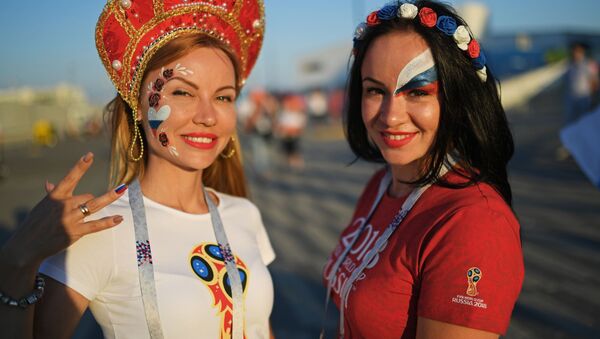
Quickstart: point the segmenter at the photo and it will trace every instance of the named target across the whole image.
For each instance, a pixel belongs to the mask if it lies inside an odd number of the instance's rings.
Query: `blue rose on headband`
[[[457,24],[455,19],[449,16],[439,16],[438,21],[437,19],[436,27],[441,31],[447,35],[452,36],[455,32],[457,28]]]
[[[395,18],[397,14],[398,8],[398,6],[394,5],[387,5],[383,7],[377,12],[377,17],[381,20],[391,20]]]
[[[481,50],[479,56],[476,58],[471,60],[475,68],[476,69],[478,70],[484,68],[486,63],[486,58],[484,54],[483,50]]]

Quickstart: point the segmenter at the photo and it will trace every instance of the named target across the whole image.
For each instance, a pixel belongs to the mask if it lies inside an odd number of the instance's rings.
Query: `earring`
[[[129,151],[130,159],[134,161],[135,162],[137,162],[143,158],[144,148],[141,134],[139,126],[138,127],[139,122],[137,119],[137,113],[135,113],[134,116],[134,127],[133,138]],[[138,138],[139,140],[139,145],[140,143],[138,157],[134,156],[134,152],[136,141]]]
[[[221,151],[220,155],[222,158],[227,159],[231,158],[236,152],[235,146],[234,145],[230,145],[230,150],[226,153],[228,154],[223,154]],[[230,142],[231,140],[231,143],[235,143],[236,139],[232,135]],[[229,142],[228,145],[230,144]]]

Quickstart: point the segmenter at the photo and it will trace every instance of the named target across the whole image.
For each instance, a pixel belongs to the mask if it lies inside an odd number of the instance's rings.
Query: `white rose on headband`
[[[363,39],[366,32],[367,27],[366,23],[362,22],[356,28],[354,34],[354,40],[361,40]]]
[[[458,26],[454,34],[453,33],[453,37],[459,48],[464,51],[468,49],[468,45],[471,40],[470,34],[469,33],[467,29],[462,25]]]
[[[476,71],[478,75],[482,82],[486,82],[487,78],[487,68],[484,66],[483,68]]]
[[[413,19],[417,16],[418,12],[418,7],[413,4],[405,3],[400,6],[398,13],[398,17],[401,17],[407,19]]]

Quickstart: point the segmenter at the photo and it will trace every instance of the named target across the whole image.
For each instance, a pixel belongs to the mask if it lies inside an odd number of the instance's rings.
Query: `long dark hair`
[[[385,163],[385,160],[377,147],[369,142],[367,131],[361,116],[362,90],[361,68],[367,51],[373,41],[379,37],[392,32],[416,32],[426,41],[435,59],[439,82],[440,112],[440,120],[437,133],[424,162],[421,176],[409,184],[422,185],[435,182],[440,185],[453,188],[465,187],[478,182],[486,182],[499,192],[509,206],[512,201],[512,195],[507,176],[507,165],[514,152],[514,144],[506,116],[499,97],[497,82],[488,66],[486,82],[481,81],[469,57],[458,47],[452,36],[447,35],[435,28],[424,27],[415,19],[394,18],[368,28],[364,36],[355,46],[347,87],[347,94],[344,121],[346,137],[352,150],[357,157],[368,161]],[[458,184],[447,182],[437,176],[449,153],[456,155],[457,164],[451,170],[467,180]],[[438,16],[444,15],[453,17],[458,25],[468,27],[464,20],[450,7],[433,1],[415,1],[417,8],[428,7],[434,10]]]

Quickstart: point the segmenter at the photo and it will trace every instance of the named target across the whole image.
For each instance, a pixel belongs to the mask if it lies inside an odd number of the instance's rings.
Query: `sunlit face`
[[[148,140],[150,160],[165,159],[178,166],[191,170],[208,168],[227,145],[234,133],[236,124],[235,102],[235,76],[233,64],[224,52],[217,48],[200,47],[159,69],[148,72],[141,87],[140,106],[143,127]]]
[[[386,162],[392,166],[411,170],[413,177],[419,171],[423,157],[427,154],[437,132],[440,115],[440,103],[438,93],[437,73],[432,55],[424,39],[414,32],[393,32],[377,38],[370,46],[367,52],[361,69],[362,85],[362,118],[370,138],[381,152]]]

